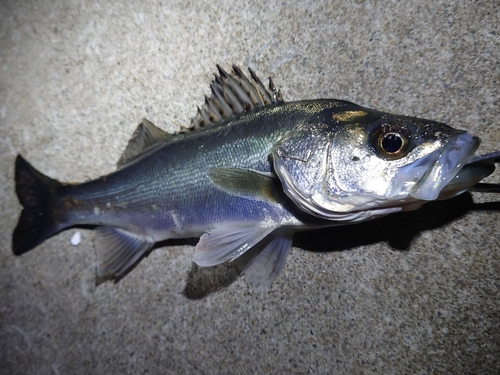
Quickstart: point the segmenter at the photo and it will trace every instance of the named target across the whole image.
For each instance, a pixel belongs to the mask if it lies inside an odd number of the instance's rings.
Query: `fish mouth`
[[[472,136],[466,132],[460,132],[449,137],[445,142],[444,146],[438,150],[435,158],[431,157],[425,158],[426,170],[422,177],[412,188],[409,193],[415,199],[430,201],[438,198],[441,192],[455,177],[465,165],[478,148],[480,143],[479,138]]]

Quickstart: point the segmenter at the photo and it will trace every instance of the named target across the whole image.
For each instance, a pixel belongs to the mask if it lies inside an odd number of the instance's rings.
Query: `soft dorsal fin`
[[[143,119],[134,132],[117,164],[118,168],[120,168],[146,153],[144,152],[155,144],[160,144],[172,138],[175,135],[165,132],[146,119]]]
[[[191,121],[191,129],[195,129],[222,121],[234,115],[239,115],[253,109],[283,102],[281,91],[277,91],[270,77],[269,80],[269,90],[266,90],[264,86],[253,70],[248,68],[250,74],[251,80],[247,78],[244,74],[237,66],[233,65],[232,74],[228,73],[219,65],[217,65],[218,73],[211,84],[211,98],[205,97],[205,103],[198,111],[196,115]]]
[[[250,80],[237,66],[233,65],[231,74],[226,72],[221,66],[217,65],[219,75],[216,75],[210,86],[211,90],[211,98],[205,97],[205,102],[191,121],[190,127],[183,127],[174,134],[170,134],[160,129],[146,119],[139,123],[116,166],[120,168],[148,154],[165,142],[178,139],[178,134],[190,132],[244,113],[254,109],[283,102],[281,91],[276,89],[270,76],[268,91],[252,69],[248,68]]]

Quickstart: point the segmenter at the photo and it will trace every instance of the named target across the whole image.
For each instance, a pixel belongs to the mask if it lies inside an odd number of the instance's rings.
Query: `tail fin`
[[[17,226],[13,233],[12,245],[14,254],[19,255],[24,253],[32,249],[60,230],[58,223],[54,219],[53,210],[55,198],[63,188],[62,184],[42,174],[33,167],[22,157],[18,155],[15,162],[15,175],[16,191],[19,201],[24,208],[21,213]]]

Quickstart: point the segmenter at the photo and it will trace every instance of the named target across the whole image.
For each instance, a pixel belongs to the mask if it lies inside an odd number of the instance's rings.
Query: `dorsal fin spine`
[[[218,68],[219,75],[221,78],[221,79],[225,78],[224,79],[229,77],[229,74],[218,64],[216,64],[217,70]]]
[[[250,68],[248,68],[249,71],[251,75],[252,80],[256,83],[256,87],[258,88],[258,91],[264,104],[265,105],[269,105],[272,103],[272,99],[259,78],[257,76],[254,71]]]
[[[205,122],[205,124],[209,124],[210,122],[210,121],[205,111],[200,109],[200,107],[197,107],[197,111],[198,115],[202,117]],[[196,129],[200,126],[196,127],[194,128]],[[196,123],[195,126],[197,125]]]
[[[228,86],[226,89],[221,81],[222,77],[215,76],[215,84],[214,82],[215,87],[223,93],[224,97],[224,98],[232,110],[234,114],[238,114],[243,112],[243,108],[233,92],[231,90]]]
[[[241,86],[239,82],[233,77],[228,75],[227,80],[228,84],[224,86],[229,90],[233,90],[232,91],[235,95],[240,103],[242,103],[242,108],[244,111],[247,106],[246,103],[250,103],[251,101],[250,97],[249,96]]]
[[[249,97],[251,101],[252,104],[257,107],[263,105],[263,103],[260,99],[259,96],[258,91],[255,86],[248,79],[242,72],[239,68],[233,65],[233,70],[237,71],[237,75],[240,81],[240,85],[242,86]]]
[[[215,88],[213,84],[211,85],[212,99],[218,108],[220,113],[223,118],[227,118],[234,114],[232,110],[224,98],[223,95],[221,95],[220,91]]]
[[[209,116],[209,119],[213,122],[217,122],[221,120],[221,118],[219,114],[215,108],[212,102],[209,98],[205,96],[205,103],[204,107],[207,111]]]
[[[232,74],[227,73],[221,66],[217,64],[218,75],[214,74],[215,77],[210,86],[211,90],[211,94],[210,98],[206,97],[204,105],[198,109],[196,116],[191,120],[191,128],[196,129],[222,121],[236,115],[240,115],[253,109],[279,103],[283,101],[281,92],[277,91],[271,79],[269,79],[269,90],[266,89],[262,82],[251,68],[249,68],[250,78],[247,78],[240,68],[235,65],[232,66]]]
[[[276,88],[273,82],[271,77],[269,77],[269,90],[272,92],[273,96],[273,102],[282,102],[283,100],[281,92],[281,90],[276,91]]]

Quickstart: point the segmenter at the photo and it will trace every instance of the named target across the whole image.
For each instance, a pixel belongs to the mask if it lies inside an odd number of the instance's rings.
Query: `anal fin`
[[[97,271],[97,282],[98,284],[106,280],[120,277],[143,256],[146,252],[152,248],[154,242],[134,233],[111,227],[99,227],[95,230],[94,245],[97,255],[98,264]]]

